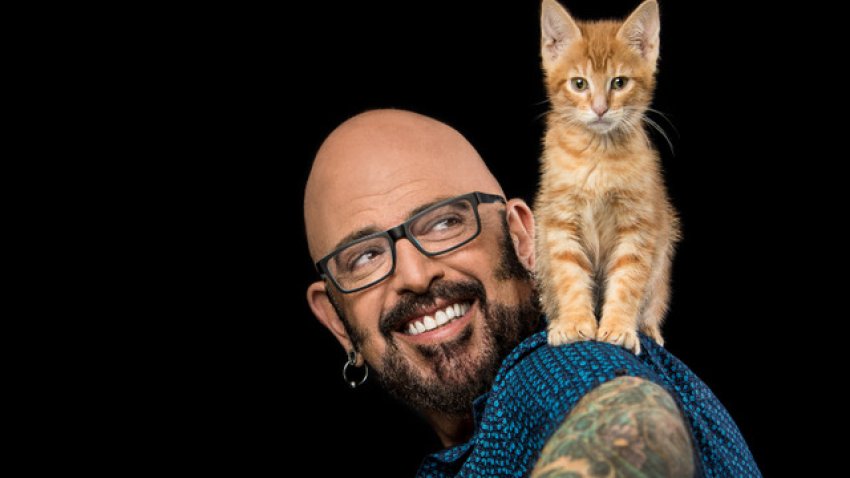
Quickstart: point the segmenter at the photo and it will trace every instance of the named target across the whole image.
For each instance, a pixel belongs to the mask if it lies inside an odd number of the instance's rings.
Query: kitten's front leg
[[[612,253],[606,269],[606,288],[602,316],[596,338],[599,340],[622,346],[632,351],[636,354],[640,354],[640,343],[638,337],[638,315],[649,277],[652,254],[651,246],[653,242],[646,232],[625,228],[630,231],[622,235],[619,242]]]
[[[596,338],[597,324],[593,307],[593,282],[591,276],[591,264],[576,235],[577,225],[570,223],[554,224],[543,221],[538,238],[538,276],[540,280],[542,306],[549,320],[548,331],[548,342],[554,346]]]

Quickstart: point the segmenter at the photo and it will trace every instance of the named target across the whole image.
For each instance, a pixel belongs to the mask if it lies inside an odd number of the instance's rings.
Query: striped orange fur
[[[537,271],[543,308],[549,319],[549,342],[553,345],[593,339],[615,343],[640,354],[637,332],[642,331],[663,345],[660,328],[669,304],[671,263],[675,245],[680,236],[678,217],[667,197],[658,156],[643,127],[644,116],[652,100],[659,47],[660,21],[657,0],[646,0],[624,21],[577,22],[554,0],[543,0],[541,20],[542,32],[541,52],[551,110],[548,114],[541,169],[541,181],[536,200],[537,246]]]

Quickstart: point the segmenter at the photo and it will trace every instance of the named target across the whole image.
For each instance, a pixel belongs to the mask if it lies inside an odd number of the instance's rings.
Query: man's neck
[[[435,432],[444,447],[450,447],[465,443],[471,438],[474,431],[474,423],[471,410],[467,415],[451,415],[434,411],[427,411],[422,413]],[[545,330],[546,326],[546,322],[542,315],[537,315],[538,320],[533,322],[533,327],[522,336],[512,348],[515,348],[525,340],[535,333]],[[501,357],[500,364],[504,361],[505,357]]]
[[[463,416],[447,415],[434,412],[432,413],[425,413],[425,417],[437,435],[444,447],[446,448],[464,443],[471,438],[473,431],[473,420],[471,414]]]

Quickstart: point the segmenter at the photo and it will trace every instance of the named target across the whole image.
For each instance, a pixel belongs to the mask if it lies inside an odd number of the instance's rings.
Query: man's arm
[[[672,396],[661,387],[649,381],[634,377],[621,377],[602,384],[583,397],[546,444],[532,474],[532,478],[583,477],[689,477],[694,473],[693,448],[687,426]]]

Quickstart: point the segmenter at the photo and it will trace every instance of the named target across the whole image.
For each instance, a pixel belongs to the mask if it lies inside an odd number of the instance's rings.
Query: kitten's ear
[[[644,58],[654,66],[659,55],[660,37],[660,20],[658,4],[656,0],[646,0],[631,14],[620,29],[617,36],[637,51]]]
[[[575,22],[566,10],[556,0],[543,0],[541,8],[541,53],[544,67],[547,71],[551,69],[564,50],[573,42],[581,37],[581,33]]]

